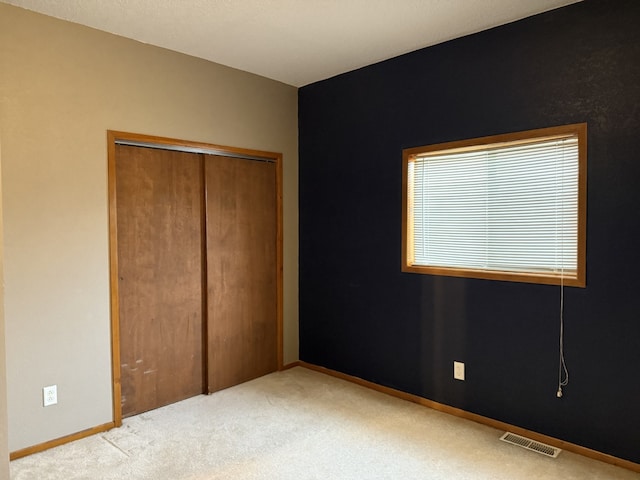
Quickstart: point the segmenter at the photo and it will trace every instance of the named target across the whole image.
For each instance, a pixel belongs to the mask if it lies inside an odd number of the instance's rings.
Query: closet
[[[280,315],[281,278],[280,155],[113,132],[109,132],[110,206],[112,317],[112,341],[114,380],[114,415],[117,425],[123,417],[137,414],[203,393],[211,393],[275,371],[280,365],[281,324]]]

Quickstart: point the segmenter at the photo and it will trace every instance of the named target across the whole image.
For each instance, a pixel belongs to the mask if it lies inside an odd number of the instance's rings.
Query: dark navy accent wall
[[[299,89],[300,191],[300,359],[639,463],[640,447],[640,1],[587,1],[412,53]],[[579,122],[588,122],[588,193],[587,288],[565,288],[565,351],[571,379],[561,399],[556,398],[560,287],[401,273],[401,150],[408,147]],[[466,362],[466,382],[453,380],[453,360]]]

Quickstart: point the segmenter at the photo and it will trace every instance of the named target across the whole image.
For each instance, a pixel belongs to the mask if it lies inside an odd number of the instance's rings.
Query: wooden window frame
[[[529,283],[586,287],[586,237],[587,171],[587,123],[573,124],[518,132],[403,149],[402,190],[402,259],[401,268],[402,272],[458,277]],[[540,140],[567,137],[578,136],[578,221],[577,244],[577,271],[569,274],[539,273],[515,271],[416,265],[412,264],[413,250],[413,226],[409,214],[411,187],[408,182],[409,164],[420,155],[447,150],[471,151],[495,146],[530,142],[534,139]]]

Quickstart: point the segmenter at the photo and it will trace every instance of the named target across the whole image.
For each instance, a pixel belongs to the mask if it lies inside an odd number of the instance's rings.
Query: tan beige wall
[[[3,246],[2,239],[3,235],[1,179],[0,177],[0,479],[9,479],[9,462],[8,443],[6,393],[6,373],[5,350],[4,327],[4,292],[3,269]],[[0,143],[0,173],[1,171],[2,159],[1,142]]]
[[[297,89],[257,76],[12,7],[0,3],[0,139],[2,147],[5,271],[5,304],[9,430],[9,449],[13,451],[112,421],[110,357],[106,130],[111,129],[284,153],[284,281],[285,363],[297,360],[297,302]],[[58,384],[59,405],[42,408],[42,386]]]

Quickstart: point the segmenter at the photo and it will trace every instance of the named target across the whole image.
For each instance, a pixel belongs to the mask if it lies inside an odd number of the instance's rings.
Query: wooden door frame
[[[113,415],[114,423],[117,428],[122,425],[120,357],[120,334],[118,280],[117,208],[116,193],[116,144],[157,148],[213,155],[219,155],[241,159],[273,162],[276,166],[276,293],[277,362],[278,370],[283,369],[283,225],[282,186],[282,154],[278,153],[233,147],[140,134],[108,130],[107,135],[108,163],[109,242],[111,331],[112,375]]]

